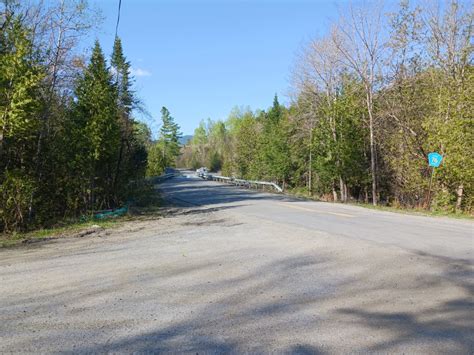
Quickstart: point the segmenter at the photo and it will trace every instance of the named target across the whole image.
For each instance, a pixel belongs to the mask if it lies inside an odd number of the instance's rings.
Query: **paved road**
[[[263,220],[282,223],[320,231],[357,240],[363,240],[397,247],[424,255],[428,255],[466,262],[473,260],[474,244],[474,224],[470,221],[458,221],[446,218],[433,218],[377,211],[355,206],[320,202],[313,202],[303,201],[282,195],[274,194],[256,193],[252,190],[238,189],[233,186],[207,181],[200,181],[189,172],[174,180],[171,184],[165,184],[162,189],[165,195],[169,198],[181,203],[189,202],[195,205],[229,208],[238,208],[237,212],[242,215],[256,217]]]
[[[0,251],[0,352],[189,352],[210,353],[241,352],[336,353],[449,353],[472,354],[474,345],[473,223],[469,221],[410,216],[370,210],[352,206],[300,201],[280,195],[257,193],[182,175],[161,185],[162,194],[177,207],[171,208],[166,218],[147,218],[126,224],[102,237],[58,240],[28,248]]]

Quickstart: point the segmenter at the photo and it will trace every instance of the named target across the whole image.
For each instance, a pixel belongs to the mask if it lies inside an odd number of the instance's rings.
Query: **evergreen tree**
[[[143,158],[143,146],[137,145],[138,141],[134,137],[134,130],[135,124],[132,117],[132,111],[135,101],[130,75],[130,64],[126,59],[123,53],[122,44],[120,38],[116,37],[114,43],[111,61],[112,70],[117,97],[118,116],[120,125],[121,141],[117,163],[114,175],[114,185],[115,189],[120,185],[129,180],[139,178],[146,165],[137,169],[136,163]]]
[[[38,6],[8,1],[0,13],[0,232],[51,226],[63,217],[73,217],[105,207],[113,207],[124,202],[129,194],[132,180],[139,184],[145,171],[147,155],[146,146],[150,144],[149,129],[134,121],[131,115],[135,99],[131,90],[130,65],[125,59],[119,38],[115,43],[112,58],[113,70],[109,69],[98,43],[94,47],[91,60],[87,66],[72,55],[76,46],[89,27],[87,5],[81,1],[80,7],[68,2],[63,4]],[[58,21],[50,22],[51,16],[56,10]],[[57,35],[56,41],[49,40]],[[74,84],[70,79],[77,78]]]
[[[96,41],[92,54],[90,63],[82,76],[79,80],[76,89],[76,101],[74,106],[76,135],[76,149],[86,154],[81,157],[80,173],[84,172],[88,180],[90,194],[88,200],[91,207],[95,206],[100,207],[112,205],[115,199],[113,188],[113,172],[117,162],[120,145],[120,127],[118,118],[116,96],[116,88],[113,84],[111,74],[107,66],[100,44]]]
[[[149,159],[147,171],[147,175],[150,176],[160,175],[166,167],[171,167],[176,165],[176,161],[180,153],[180,145],[179,140],[182,136],[179,125],[175,121],[166,107],[162,107],[161,112],[162,116],[161,118],[162,122],[158,140],[152,147],[149,152]]]
[[[273,104],[267,115],[268,120],[272,123],[276,124],[281,120],[282,116],[282,108],[279,102],[277,94],[276,93],[273,100]]]
[[[174,122],[174,118],[170,114],[170,113],[166,107],[162,107],[161,111],[162,117],[162,125],[160,131],[160,135],[158,143],[160,145],[164,163],[165,161],[166,166],[175,166],[175,161],[178,156],[180,151],[180,147],[179,140],[182,135],[179,130],[181,129],[178,124]]]
[[[287,122],[282,108],[279,103],[277,95],[274,95],[273,105],[266,115],[263,124],[263,134],[260,141],[260,152],[259,157],[260,161],[259,168],[258,177],[285,185],[287,181],[290,171],[290,161],[288,139],[287,135],[288,131]]]
[[[130,77],[130,63],[126,59],[123,53],[122,43],[119,37],[116,37],[114,43],[111,61],[111,66],[113,69],[114,79],[117,91],[117,99],[120,110],[124,120],[129,120],[132,110],[134,101],[133,92],[131,86],[132,85]]]

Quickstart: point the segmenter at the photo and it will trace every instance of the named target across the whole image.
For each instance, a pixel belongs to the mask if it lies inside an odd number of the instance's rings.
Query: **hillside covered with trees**
[[[324,36],[315,38],[304,47],[294,65],[292,76],[292,101],[288,107],[282,106],[275,95],[271,108],[254,112],[246,108],[234,109],[226,120],[203,121],[195,131],[192,140],[183,148],[180,165],[190,167],[206,166],[225,175],[276,182],[285,188],[332,201],[352,200],[408,207],[429,207],[439,210],[472,212],[474,195],[474,161],[472,156],[474,136],[473,8],[468,4],[454,0],[432,8],[411,6],[408,1],[401,1],[397,12],[387,13],[383,7],[352,7],[332,25]],[[443,155],[443,164],[434,172],[432,202],[427,201],[431,171],[426,155],[434,150]]]

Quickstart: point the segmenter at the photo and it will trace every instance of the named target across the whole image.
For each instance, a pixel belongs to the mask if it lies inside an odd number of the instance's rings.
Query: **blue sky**
[[[336,16],[339,2],[318,0],[274,0],[239,1],[235,0],[206,1],[176,0],[122,0],[122,7],[119,31],[127,58],[131,61],[136,80],[136,90],[154,120],[146,120],[156,131],[162,105],[166,106],[181,127],[184,134],[192,134],[201,119],[225,119],[234,106],[249,106],[253,109],[265,109],[271,105],[275,92],[279,95],[281,102],[286,103],[289,90],[291,69],[299,49],[311,37],[325,32],[330,19]],[[102,9],[105,19],[97,35],[106,53],[110,55],[114,34],[118,0],[96,0],[95,4]]]

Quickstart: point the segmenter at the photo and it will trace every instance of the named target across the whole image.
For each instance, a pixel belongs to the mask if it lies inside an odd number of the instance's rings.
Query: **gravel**
[[[197,206],[179,207],[166,217],[126,223],[99,238],[65,238],[0,252],[0,352],[120,352],[179,352],[208,353],[241,352],[336,353],[473,353],[473,303],[472,262],[421,253],[388,244],[382,244],[285,222],[271,221],[246,212],[243,201],[241,205]],[[168,186],[179,189],[181,185],[171,181]]]

